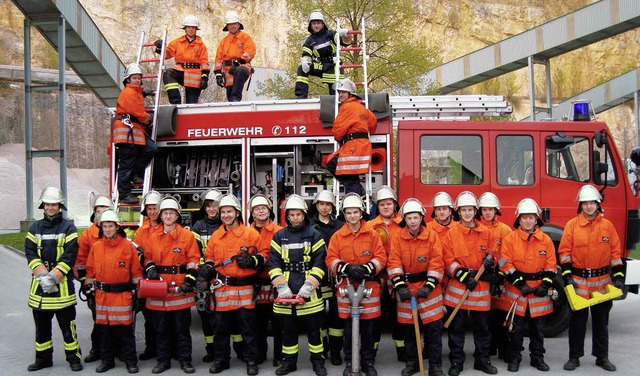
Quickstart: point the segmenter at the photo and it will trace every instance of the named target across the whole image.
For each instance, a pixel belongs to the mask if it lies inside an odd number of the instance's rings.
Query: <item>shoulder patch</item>
[[[609,240],[609,237],[605,236],[602,237],[602,242],[607,242],[608,244]]]
[[[544,250],[540,250],[539,253],[539,255],[544,256],[546,256],[546,250],[542,249]]]
[[[417,256],[417,262],[425,262],[427,261],[427,257],[425,256]]]
[[[362,250],[362,253],[360,253],[364,256],[371,256],[371,252],[368,250]]]
[[[176,247],[176,248],[173,249],[173,252],[176,253],[181,253],[181,248]]]

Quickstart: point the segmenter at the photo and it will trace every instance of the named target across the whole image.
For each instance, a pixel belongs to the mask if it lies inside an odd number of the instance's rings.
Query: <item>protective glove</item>
[[[346,37],[348,35],[348,31],[350,30],[344,29],[340,28],[342,29],[338,29],[337,32],[338,33],[340,37]]]
[[[346,269],[348,277],[352,279],[353,280],[361,281],[362,280],[366,277],[367,271],[367,270],[364,266],[364,265],[357,264],[355,265],[349,265]]]
[[[155,264],[152,263],[152,265],[149,265],[146,270],[146,274],[148,279],[153,280],[159,280],[160,278],[159,274],[155,265]]]
[[[570,285],[575,287],[577,285],[570,274],[569,275],[565,275],[564,274],[563,279],[565,286],[566,287]]]
[[[36,278],[37,279],[46,276],[49,272],[45,266],[41,264],[39,267],[33,270],[33,274]],[[81,269],[78,269],[78,272],[79,274]]]
[[[213,266],[209,263],[205,263],[205,264],[198,268],[198,276],[204,280],[208,282],[213,278],[215,272]]]
[[[485,268],[485,269],[490,270],[488,269],[493,269],[495,263],[495,259],[490,255],[487,255],[483,260],[483,264]]]
[[[222,74],[221,73],[217,73],[216,76],[216,83],[219,87],[224,88],[225,86],[225,82]]]
[[[317,288],[316,287],[315,285],[309,281],[305,281],[305,282],[301,288],[295,298],[299,298],[308,299],[313,291]]]
[[[155,41],[154,44],[156,48],[155,52],[158,54],[162,53],[161,52],[163,41],[160,39],[159,39]]]
[[[201,80],[200,85],[200,89],[203,90],[207,89],[208,85],[208,76],[204,75],[203,74]]]
[[[194,291],[194,286],[190,284],[185,282],[178,288],[177,293],[182,293],[184,294],[189,293]]]
[[[548,289],[546,286],[540,285],[533,289],[533,294],[538,297],[544,297],[548,295]]]
[[[144,89],[142,92],[143,97],[145,97],[145,98],[150,95],[155,95],[155,91],[151,89]]]
[[[39,281],[42,289],[44,293],[48,294],[51,293],[56,292],[58,291],[56,279],[52,276],[52,275],[48,274],[45,276],[40,278]]]
[[[623,289],[625,286],[624,280],[621,278],[614,278],[613,281],[613,286],[619,289]]]
[[[488,269],[481,275],[479,280],[482,281],[488,282],[492,284],[496,284],[500,282],[500,277],[492,270],[488,270]]]
[[[283,282],[275,286],[277,291],[278,295],[279,298],[288,299],[293,297],[294,296],[292,291],[290,288],[287,283]]]
[[[81,286],[81,290],[85,295],[91,293],[91,292],[93,288],[93,284],[89,283],[85,283]]]
[[[304,73],[309,73],[309,70],[310,72],[312,62],[310,57],[306,56],[305,56],[301,58],[300,64],[301,68]]]
[[[196,290],[199,292],[208,292],[209,290],[209,282],[207,281],[203,278],[199,276],[198,277],[196,283]]]
[[[533,291],[533,290],[528,284],[524,283],[523,283],[518,286],[515,287],[518,287],[520,289],[522,296],[526,296],[532,293]]]
[[[396,288],[396,294],[400,300],[400,301],[405,302],[410,300],[411,299],[411,295],[410,291],[406,285],[402,285]]]
[[[433,288],[432,287],[428,285],[424,285],[423,287],[418,290],[417,297],[420,298],[426,298],[430,295],[433,290]]]
[[[478,284],[478,282],[473,278],[467,278],[466,282],[465,283],[466,286],[469,291],[473,291],[476,287]]]
[[[240,256],[236,258],[236,262],[239,267],[244,269],[251,268],[255,268],[257,267],[259,263],[257,258],[254,254],[253,256]]]

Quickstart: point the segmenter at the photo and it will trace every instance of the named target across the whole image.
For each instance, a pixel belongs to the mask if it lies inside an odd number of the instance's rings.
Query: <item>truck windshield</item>
[[[420,179],[422,184],[428,185],[432,184],[445,185],[461,184],[472,185],[481,184],[483,180],[482,159],[483,161],[482,140],[479,135],[423,135],[420,141]]]

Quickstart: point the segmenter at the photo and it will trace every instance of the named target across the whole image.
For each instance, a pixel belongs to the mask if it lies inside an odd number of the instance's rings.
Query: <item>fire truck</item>
[[[416,197],[428,207],[436,192],[445,191],[455,198],[461,191],[471,191],[477,196],[488,191],[494,192],[501,200],[502,221],[512,226],[515,219],[515,206],[524,197],[534,198],[541,205],[545,231],[558,245],[565,222],[577,214],[577,190],[587,182],[601,189],[605,216],[613,222],[624,244],[624,258],[628,257],[640,239],[639,197],[627,180],[627,171],[613,142],[607,125],[589,118],[585,121],[518,121],[470,120],[470,116],[499,116],[512,111],[508,103],[501,96],[467,96],[389,97],[385,94],[370,94],[368,103],[378,119],[377,129],[369,136],[373,146],[371,174],[361,179],[370,179],[369,196],[382,184],[396,187],[400,204],[409,197]],[[248,218],[247,205],[252,194],[262,193],[272,198],[275,209],[290,194],[297,193],[311,202],[315,194],[323,189],[332,189],[340,196],[341,192],[330,173],[323,167],[327,158],[338,146],[332,135],[331,125],[336,113],[333,96],[324,96],[318,99],[196,104],[158,107],[157,145],[159,150],[147,186],[133,191],[141,194],[149,188],[176,197],[183,207],[183,225],[188,226],[196,220],[202,191],[213,188],[240,198]],[[569,310],[562,292],[562,281],[558,277],[557,288],[561,295],[552,318],[547,321],[546,335],[556,335],[568,327]],[[626,259],[627,290],[637,294],[640,272],[637,260]],[[139,208],[120,206],[121,213],[132,222],[138,221]],[[283,212],[276,212],[276,221],[282,221]],[[115,178],[115,169],[112,161],[112,184]]]

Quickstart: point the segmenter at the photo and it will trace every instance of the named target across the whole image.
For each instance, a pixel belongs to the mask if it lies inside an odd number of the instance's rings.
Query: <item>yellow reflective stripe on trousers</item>
[[[53,348],[52,340],[49,340],[49,341],[42,343],[35,342],[35,345],[36,351],[44,351]]]
[[[299,349],[299,345],[297,344],[293,346],[282,346],[282,353],[291,355],[293,354],[297,354]]]
[[[319,345],[313,345],[309,343],[308,346],[309,352],[312,353],[318,354],[319,353],[323,353],[324,350],[322,341]]]

